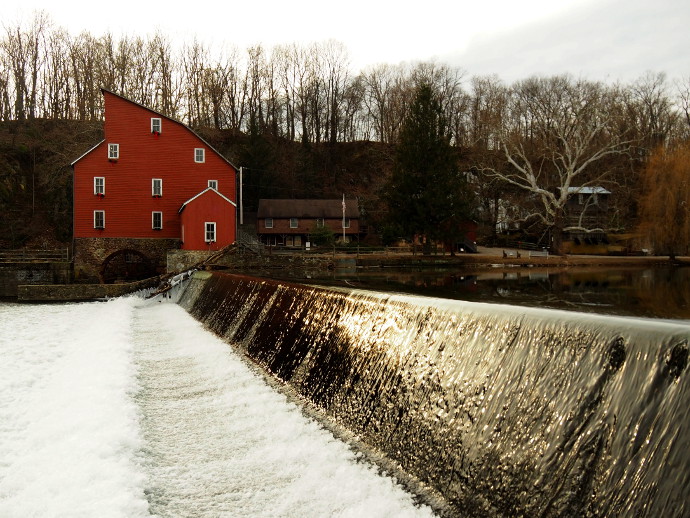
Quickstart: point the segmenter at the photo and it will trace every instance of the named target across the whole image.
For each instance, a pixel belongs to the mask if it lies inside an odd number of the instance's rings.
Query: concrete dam
[[[410,476],[444,503],[436,508],[441,515],[465,517],[504,516],[690,516],[687,488],[690,481],[690,390],[687,367],[690,326],[685,322],[615,317],[363,291],[324,288],[230,274],[198,272],[179,286],[179,304],[226,342],[295,393],[317,412]]]

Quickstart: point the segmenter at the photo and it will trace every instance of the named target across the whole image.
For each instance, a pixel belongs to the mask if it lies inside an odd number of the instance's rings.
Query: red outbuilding
[[[181,223],[182,249],[189,250],[218,250],[222,248],[228,243],[234,242],[235,234],[235,226],[227,223],[234,222],[236,208],[233,202],[213,188],[210,187],[185,202],[180,209]]]
[[[104,140],[73,162],[74,176],[74,252],[76,267],[100,264],[99,278],[107,281],[107,266],[117,254],[122,254],[126,261],[149,262],[158,272],[164,267],[166,250],[177,248],[204,250],[221,248],[236,241],[236,176],[237,168],[190,128],[181,123],[107,90],[102,90],[105,103]],[[211,232],[207,223],[215,223],[215,231]],[[183,236],[183,216],[186,222]],[[210,208],[202,207],[208,201]]]

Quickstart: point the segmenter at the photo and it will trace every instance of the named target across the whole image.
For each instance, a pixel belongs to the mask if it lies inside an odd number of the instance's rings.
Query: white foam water
[[[400,517],[433,516],[429,507],[415,505],[413,497],[304,414],[283,395],[269,387],[223,341],[207,331],[176,304],[148,303],[132,297],[102,303],[38,306],[0,305],[0,511],[2,517],[48,516],[91,517],[187,516],[260,517],[335,516]]]

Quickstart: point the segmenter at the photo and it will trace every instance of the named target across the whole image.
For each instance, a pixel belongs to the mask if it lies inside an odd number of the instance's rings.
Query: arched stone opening
[[[148,278],[153,277],[157,274],[155,264],[145,255],[138,250],[130,249],[123,249],[110,254],[103,262],[99,274],[101,282],[107,284],[123,282],[131,282]]]

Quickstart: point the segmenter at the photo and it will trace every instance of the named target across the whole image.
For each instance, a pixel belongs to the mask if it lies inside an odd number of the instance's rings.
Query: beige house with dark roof
[[[257,234],[261,242],[268,246],[303,247],[309,242],[311,233],[321,227],[329,228],[338,239],[342,240],[343,234],[348,242],[360,234],[360,214],[357,200],[353,199],[342,200],[338,199],[323,200],[297,199],[261,199],[258,206],[257,217]]]

